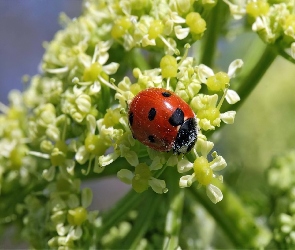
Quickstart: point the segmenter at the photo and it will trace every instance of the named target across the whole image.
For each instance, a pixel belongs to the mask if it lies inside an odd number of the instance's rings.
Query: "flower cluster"
[[[231,63],[227,72],[215,72],[210,68],[196,61],[189,53],[190,44],[201,38],[206,30],[206,22],[202,13],[196,10],[205,8],[209,12],[215,1],[205,1],[201,3],[189,0],[167,1],[139,1],[114,0],[105,2],[92,0],[85,2],[84,14],[77,19],[71,20],[62,15],[62,20],[65,28],[57,33],[52,42],[45,44],[46,51],[41,65],[42,73],[31,78],[24,93],[12,92],[10,106],[1,105],[0,146],[0,186],[1,194],[8,198],[15,191],[14,187],[22,189],[21,199],[17,200],[18,212],[25,227],[24,234],[35,248],[47,248],[38,244],[45,240],[51,248],[83,247],[84,236],[93,233],[86,231],[98,226],[99,218],[96,213],[87,211],[92,196],[89,189],[80,190],[80,181],[77,177],[97,177],[108,168],[108,174],[117,175],[124,182],[130,184],[136,192],[141,193],[150,187],[157,193],[164,194],[169,190],[162,174],[167,167],[175,167],[180,188],[189,187],[194,182],[206,187],[207,195],[213,203],[219,202],[223,197],[222,193],[215,183],[215,179],[222,181],[222,176],[216,173],[227,166],[223,157],[212,151],[214,144],[207,139],[205,132],[217,129],[222,123],[233,124],[236,111],[221,112],[220,108],[225,100],[231,105],[240,100],[238,94],[230,88],[230,81],[244,62],[238,59]],[[171,152],[157,152],[145,146],[133,138],[127,119],[128,106],[134,96],[141,91],[150,87],[165,88],[173,91],[191,106],[196,115],[198,130],[197,143],[188,155],[175,155]],[[46,238],[38,240],[37,233],[41,221],[47,224],[42,235]],[[7,221],[15,215],[13,206],[7,213]],[[145,49],[146,56],[140,49]],[[133,75],[127,74],[131,70]]]
[[[24,214],[23,220],[24,226],[21,233],[24,238],[31,242],[38,248],[47,248],[48,246],[51,248],[67,248],[91,246],[92,242],[87,237],[85,233],[95,229],[100,225],[100,220],[97,211],[87,211],[87,207],[92,203],[92,193],[89,188],[85,188],[80,192],[80,179],[75,179],[69,180],[64,178],[58,174],[56,182],[50,184],[44,189],[48,193],[31,194],[26,197],[23,204],[19,204],[17,207],[17,213],[20,215]],[[48,228],[42,228],[45,223]],[[43,230],[39,231],[41,227]]]
[[[136,69],[133,76],[137,78],[137,82],[131,84],[130,80],[126,78],[118,84],[118,91],[116,96],[120,101],[122,108],[126,110],[128,101],[141,90],[150,87],[161,87],[168,88],[174,91],[191,105],[192,109],[195,111],[198,123],[199,133],[196,146],[193,151],[195,162],[191,162],[183,155],[177,156],[170,153],[159,153],[152,150],[148,149],[150,163],[142,163],[138,157],[142,151],[142,146],[138,147],[136,140],[132,138],[131,131],[127,128],[123,135],[127,140],[124,141],[124,147],[122,152],[122,145],[117,147],[118,153],[114,157],[121,155],[127,159],[132,158],[135,168],[135,172],[125,169],[119,170],[118,177],[126,183],[132,184],[133,188],[138,192],[143,192],[149,185],[156,193],[164,193],[168,191],[163,180],[158,180],[152,176],[151,172],[159,170],[165,166],[178,166],[178,172],[183,173],[189,171],[194,167],[194,174],[180,177],[180,187],[188,187],[195,181],[207,187],[207,193],[210,199],[215,203],[222,199],[222,193],[213,183],[213,177],[218,177],[212,172],[222,170],[226,165],[225,160],[215,152],[213,155],[213,161],[209,163],[207,157],[214,145],[202,133],[202,131],[213,130],[220,125],[221,121],[230,124],[234,122],[235,112],[231,111],[224,113],[220,113],[220,108],[224,97],[231,105],[240,100],[236,92],[228,88],[230,77],[233,77],[236,70],[242,66],[242,60],[236,60],[230,65],[228,73],[223,72],[213,73],[213,71],[204,65],[195,65],[192,57],[182,58],[178,58],[180,65],[176,63],[173,69],[172,59],[178,62],[176,58],[169,56],[169,69],[168,74],[165,68],[166,64],[163,63],[160,68],[142,72],[138,69]],[[211,95],[199,93],[203,83],[212,93]],[[223,93],[219,103],[217,93]],[[170,75],[166,82],[163,74]],[[164,56],[161,61],[166,60],[168,56]],[[127,127],[127,121],[125,116],[125,122]],[[171,73],[176,72],[175,76]]]
[[[295,215],[295,183],[294,179],[295,171],[295,151],[290,152],[274,159],[268,171],[267,179],[272,192],[273,200],[275,201],[274,206],[272,221],[272,225],[274,229],[274,239],[280,248],[287,248],[292,249],[295,245],[295,225],[294,221]]]
[[[257,33],[264,42],[268,44],[276,44],[278,48],[282,55],[291,57],[291,58],[295,59],[295,24],[294,5],[294,1],[291,0],[274,2],[265,0],[252,0],[242,1],[238,3],[233,3],[227,0],[223,0],[228,4],[233,15],[237,20],[247,14],[252,25],[252,30]]]

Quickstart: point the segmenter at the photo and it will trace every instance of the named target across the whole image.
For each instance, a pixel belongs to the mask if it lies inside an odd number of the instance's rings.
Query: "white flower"
[[[201,64],[198,68],[198,74],[201,82],[206,84],[207,80],[210,76],[214,76],[214,74],[213,70],[205,65]],[[230,78],[234,78],[236,73],[243,65],[243,61],[240,59],[235,59],[229,66],[228,71],[227,73]],[[226,89],[226,93],[225,97],[229,104],[233,104],[240,100],[240,99],[237,93],[233,90],[228,89],[227,91]]]
[[[210,200],[214,203],[221,201],[223,197],[221,190],[212,183],[215,177],[222,182],[222,176],[217,175],[216,172],[221,170],[225,168],[227,164],[222,156],[218,156],[216,152],[212,153],[213,160],[209,163],[205,156],[197,157],[194,163],[192,163],[184,159],[184,160],[179,161],[178,166],[178,171],[182,173],[190,170],[194,168],[194,173],[190,175],[185,175],[180,178],[179,183],[180,188],[190,187],[195,180],[199,183],[199,187],[206,186],[206,193]]]

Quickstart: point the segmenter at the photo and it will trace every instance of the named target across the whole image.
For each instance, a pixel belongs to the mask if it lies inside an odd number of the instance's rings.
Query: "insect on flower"
[[[134,138],[138,140],[145,145],[157,151],[168,151],[173,150],[173,154],[188,153],[193,147],[197,139],[197,123],[195,114],[187,103],[174,93],[168,90],[161,88],[149,88],[138,93],[130,103],[128,115],[130,128]]]

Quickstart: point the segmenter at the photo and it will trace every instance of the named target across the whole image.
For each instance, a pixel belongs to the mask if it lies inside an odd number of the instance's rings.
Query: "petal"
[[[207,78],[211,76],[214,76],[214,73],[212,69],[207,66],[203,64],[200,64],[198,68],[198,73],[200,80],[202,83],[206,83],[207,82]]]
[[[178,171],[179,173],[183,173],[188,171],[192,169],[193,167],[193,163],[192,163],[186,159],[183,159],[179,161],[177,165]]]
[[[76,161],[80,164],[84,164],[89,158],[89,152],[87,151],[85,146],[81,146],[76,153],[75,157]]]
[[[267,28],[266,19],[265,17],[261,16],[262,17],[257,17],[255,22],[253,23],[252,28],[253,31],[257,32],[259,31]]]
[[[66,169],[67,171],[70,175],[74,176],[75,165],[75,161],[70,159],[67,159],[65,162]]]
[[[97,60],[99,64],[103,65],[107,62],[109,58],[109,54],[107,52],[101,51],[100,51],[98,55],[98,60]]]
[[[74,227],[68,234],[67,238],[71,239],[72,240],[77,240],[81,238],[83,232],[81,227],[79,225],[78,227]]]
[[[96,124],[96,120],[94,116],[89,114],[89,115],[86,116],[87,126],[88,130],[91,134],[95,134]]]
[[[182,176],[179,181],[179,187],[181,188],[190,187],[192,185],[193,181],[193,175],[184,175],[186,176]]]
[[[188,28],[183,28],[179,25],[178,25],[174,27],[174,31],[176,36],[179,40],[181,40],[185,39],[188,35],[190,31],[190,29]]]
[[[213,148],[214,147],[214,143],[213,142],[204,140],[198,137],[196,145],[196,148],[198,152],[201,152],[202,156],[206,157],[210,152]]]
[[[100,92],[101,88],[101,83],[98,81],[96,81],[91,85],[89,91],[90,89],[89,94],[92,95]]]
[[[214,171],[219,171],[223,169],[227,166],[227,164],[225,160],[222,156],[217,156],[214,160],[210,162],[210,168]]]
[[[52,166],[48,169],[44,169],[42,175],[42,177],[48,181],[52,181],[54,179],[55,175],[55,171],[56,167],[54,166]]]
[[[240,101],[240,98],[236,91],[228,89],[225,97],[228,103],[230,104],[234,104],[239,101]]]
[[[174,23],[185,23],[185,19],[180,16],[179,16],[177,12],[172,12],[171,15],[171,19],[172,19]]]
[[[171,155],[167,161],[166,164],[168,166],[174,166],[178,163],[178,159],[177,155]]]
[[[153,190],[157,193],[161,194],[163,193],[165,193],[169,190],[166,188],[166,184],[164,180],[160,180],[153,177],[149,180],[149,184]]]
[[[57,232],[59,236],[63,236],[67,234],[69,232],[70,226],[70,225],[65,226],[63,225],[65,224],[61,223],[57,225],[56,226],[56,232]]]
[[[243,61],[241,59],[237,59],[235,60],[229,65],[228,72],[229,77],[232,78],[235,76],[235,72],[243,66]]]
[[[115,161],[120,155],[121,154],[117,151],[115,151],[109,154],[100,156],[99,159],[99,165],[101,165],[103,167],[108,165]]]
[[[206,188],[206,193],[210,200],[215,204],[222,200],[223,199],[223,195],[220,189],[217,187],[211,184],[209,184]]]
[[[84,208],[86,208],[90,206],[92,202],[93,196],[92,190],[89,188],[84,188],[81,193],[81,203]]]
[[[131,166],[137,166],[139,163],[138,157],[136,153],[137,152],[135,152],[131,150],[127,147],[124,145],[120,145],[119,147],[121,152],[121,156],[125,158]]]
[[[64,67],[64,68],[48,69],[44,70],[49,73],[55,74],[59,74],[67,72],[69,70],[68,67]]]
[[[161,158],[158,156],[156,156],[153,160],[151,165],[150,166],[150,170],[158,170],[162,168],[163,166],[163,164],[161,162]]]
[[[121,170],[117,172],[117,177],[123,182],[127,184],[132,184],[132,180],[134,176],[134,174],[129,170],[125,169],[121,169]]]
[[[145,35],[142,40],[142,45],[143,47],[150,46],[155,46],[156,44],[156,43],[155,39],[150,39],[149,40],[148,35]]]
[[[234,122],[235,117],[236,113],[236,111],[227,111],[229,112],[222,113],[220,114],[220,118],[224,123],[229,124],[233,124]]]
[[[200,128],[206,131],[209,130],[214,130],[215,128],[216,127],[212,126],[210,120],[206,119],[201,119],[199,122],[199,124]]]
[[[116,73],[120,65],[117,63],[113,62],[107,65],[103,66],[103,70],[106,74],[111,75]]]

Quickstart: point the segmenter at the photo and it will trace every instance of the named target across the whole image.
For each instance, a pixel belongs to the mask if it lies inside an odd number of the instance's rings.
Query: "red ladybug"
[[[138,140],[145,145],[157,151],[168,151],[173,150],[173,154],[187,153],[192,149],[197,139],[197,124],[194,112],[192,110],[189,105],[173,92],[162,88],[150,88],[140,92],[140,93],[135,96],[130,105],[128,114],[130,127],[134,138]]]

